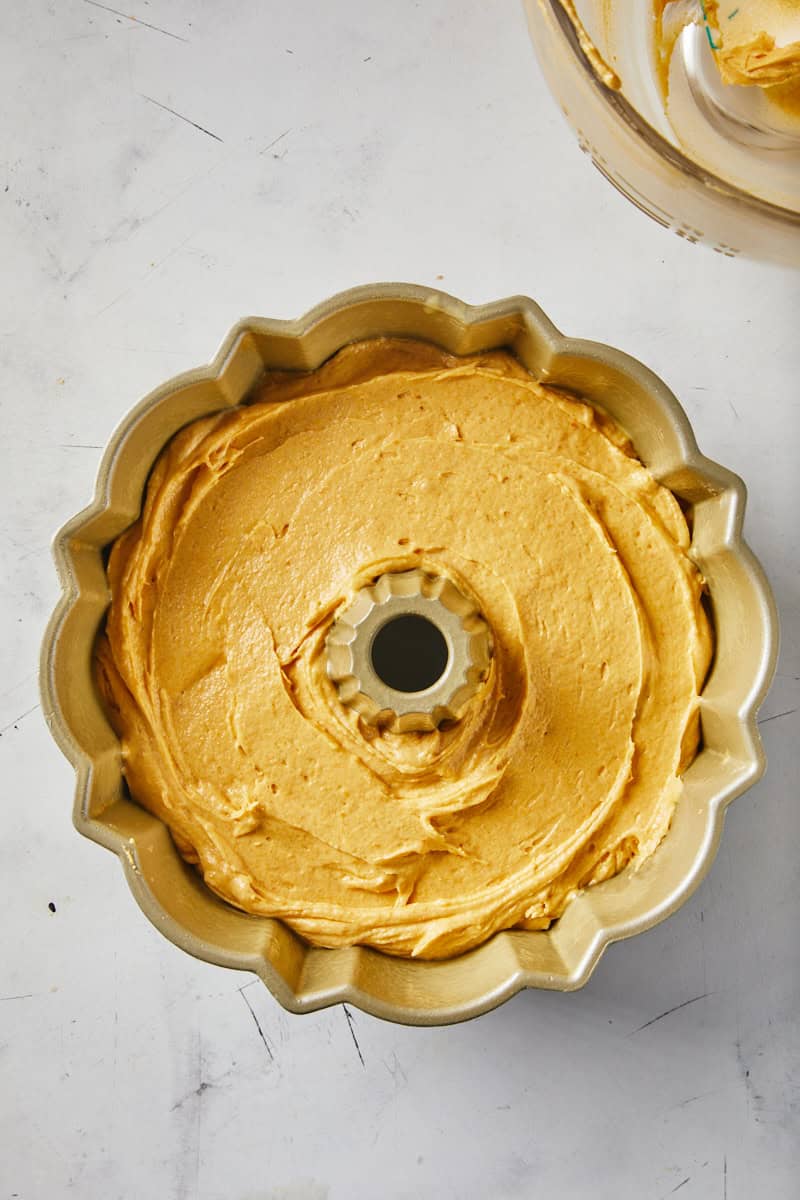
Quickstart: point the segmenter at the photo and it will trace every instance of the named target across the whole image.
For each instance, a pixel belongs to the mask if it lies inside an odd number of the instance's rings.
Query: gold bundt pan
[[[103,456],[92,503],[55,535],[54,554],[63,592],[45,635],[41,663],[42,706],[54,737],[77,771],[73,819],[79,832],[118,854],[138,905],[167,938],[201,959],[258,974],[286,1009],[305,1013],[343,1000],[388,1020],[431,1025],[464,1019],[491,1009],[524,987],[572,990],[585,984],[606,945],[663,921],[692,893],[711,866],[721,834],[726,806],[762,775],[766,762],[754,719],[774,672],[778,635],[776,608],[762,570],[741,537],[746,490],[740,478],[700,455],[686,416],[668,388],[641,363],[605,345],[563,337],[531,300],[519,296],[475,308],[436,290],[403,283],[361,287],[333,297],[296,321],[245,318],[231,331],[211,364],[169,380],[138,404],[117,429]],[[148,473],[165,443],[186,423],[245,401],[266,371],[313,370],[347,343],[380,335],[423,339],[459,356],[507,347],[540,380],[571,390],[610,413],[631,437],[638,454],[656,478],[682,499],[690,518],[693,556],[709,584],[717,653],[701,699],[702,748],[684,776],[684,786],[671,829],[652,859],[580,894],[548,931],[506,931],[461,956],[445,961],[402,960],[368,948],[328,949],[310,947],[278,920],[247,916],[216,897],[179,855],[165,825],[130,799],[123,779],[120,745],[106,718],[92,675],[92,650],[109,601],[103,556],[109,544],[138,517]]]

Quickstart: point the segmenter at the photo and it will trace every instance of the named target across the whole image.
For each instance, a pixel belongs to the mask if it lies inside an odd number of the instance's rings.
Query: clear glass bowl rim
[[[603,105],[654,152],[672,167],[726,198],[751,209],[757,214],[800,230],[800,213],[759,198],[739,188],[704,168],[673,145],[647,122],[620,90],[616,90],[605,83],[581,46],[576,30],[560,0],[545,0],[566,45],[574,57],[578,68],[589,80]],[[541,0],[532,0],[535,6]]]

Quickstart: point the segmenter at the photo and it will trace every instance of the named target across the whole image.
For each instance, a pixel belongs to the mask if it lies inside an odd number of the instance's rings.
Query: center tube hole
[[[415,614],[402,614],[388,620],[375,634],[371,647],[371,657],[373,669],[382,682],[394,690],[407,693],[417,693],[432,687],[443,675],[448,664],[449,652],[447,641],[438,627],[425,617]]]

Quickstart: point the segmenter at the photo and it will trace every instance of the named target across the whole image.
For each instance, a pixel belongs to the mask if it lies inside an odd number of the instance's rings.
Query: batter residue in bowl
[[[113,546],[108,571],[113,601],[96,657],[99,683],[121,742],[131,795],[167,823],[180,850],[219,896],[250,913],[280,918],[312,943],[325,946],[367,944],[397,955],[449,957],[508,927],[546,928],[578,891],[650,856],[667,831],[686,767],[698,745],[698,696],[710,658],[711,636],[701,600],[704,585],[688,554],[689,530],[677,500],[646,471],[619,428],[589,406],[539,384],[507,353],[458,360],[422,343],[376,340],[347,347],[311,376],[269,376],[251,404],[191,424],[170,442],[153,468],[141,519]],[[494,652],[487,678],[460,720],[434,731],[395,733],[365,725],[341,701],[325,670],[325,640],[332,623],[360,588],[382,574],[416,567],[451,579],[487,619]]]
[[[730,0],[654,0],[656,16],[658,47],[665,79],[668,75],[669,60],[677,38],[685,27],[692,22],[703,23],[716,66],[724,83],[767,88],[775,99],[784,98],[792,85],[800,85],[800,0],[750,0],[744,3],[735,3]]]

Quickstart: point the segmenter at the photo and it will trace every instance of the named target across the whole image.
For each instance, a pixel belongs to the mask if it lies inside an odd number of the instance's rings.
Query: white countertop
[[[800,941],[797,916],[800,875],[800,473],[800,276],[719,256],[669,235],[619,197],[582,154],[541,80],[518,3],[466,0],[419,3],[131,0],[132,18],[90,0],[32,1],[0,10],[0,212],[2,415],[0,754],[5,812],[0,861],[4,915],[0,937],[0,1200],[51,1200],[72,1194],[88,1200],[350,1200],[434,1196],[443,1200],[525,1198],[788,1200],[795,1197],[800,1160]],[[768,776],[731,808],[717,864],[695,896],[664,925],[608,950],[587,988],[574,995],[527,992],[475,1022],[443,1029],[401,1028],[340,1007],[306,1017],[287,1016],[257,980],[195,961],[163,939],[134,905],[115,857],[79,837],[71,827],[72,772],[47,734],[38,703],[36,653],[58,590],[48,544],[56,528],[89,500],[102,445],[133,402],[169,375],[208,360],[235,319],[248,313],[291,318],[330,294],[356,283],[398,279],[438,285],[470,302],[529,293],[566,333],[610,342],[645,361],[671,385],[688,411],[703,451],[742,474],[749,488],[748,536],[774,584],[784,623],[779,675],[762,711]]]

